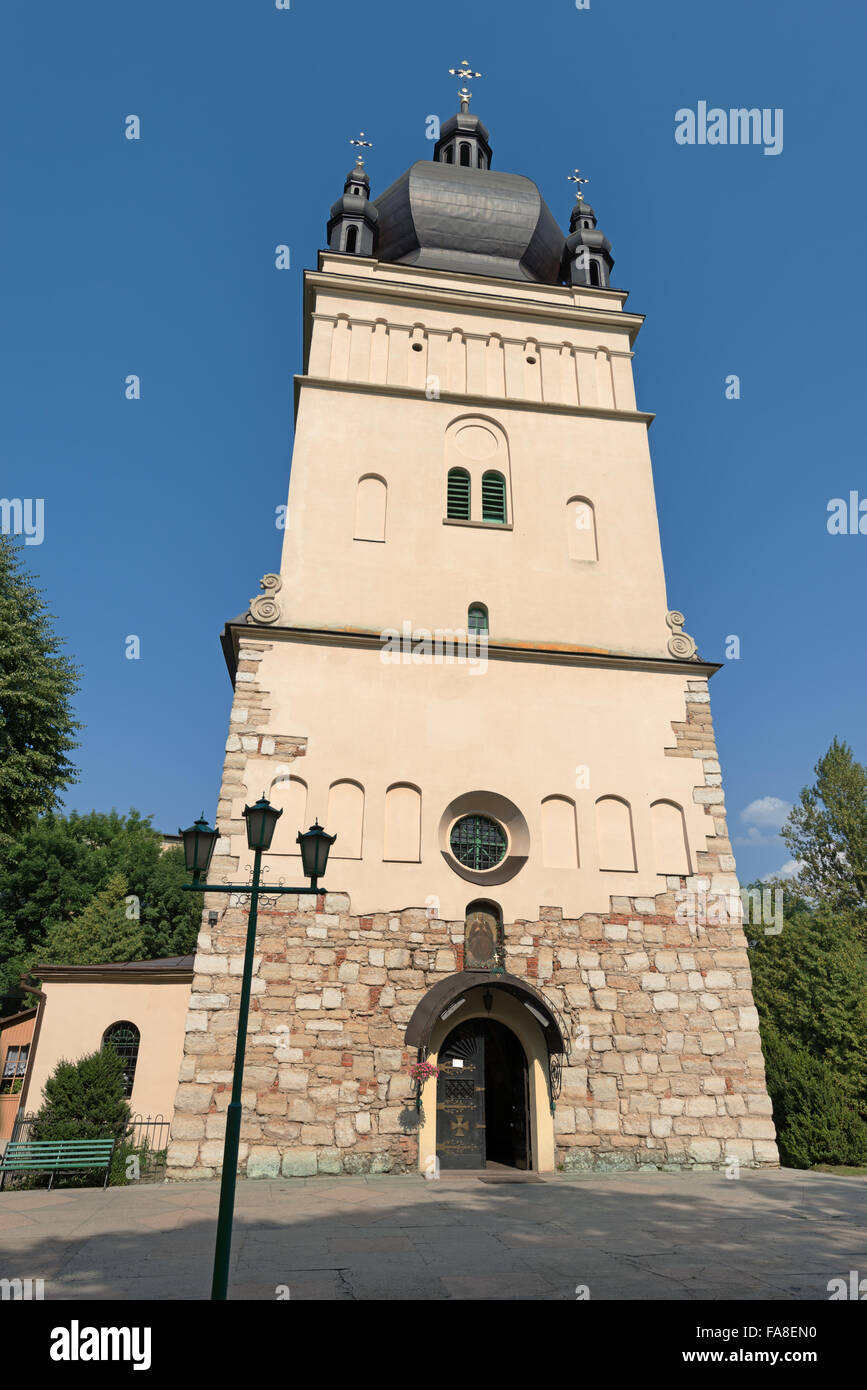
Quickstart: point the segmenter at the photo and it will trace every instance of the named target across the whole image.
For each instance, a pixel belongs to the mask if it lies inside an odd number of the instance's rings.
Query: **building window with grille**
[[[0,1094],[17,1094],[21,1089],[26,1071],[29,1052],[29,1044],[15,1046],[10,1046],[7,1050],[0,1079]]]
[[[447,518],[451,519],[470,520],[471,493],[470,476],[466,470],[459,468],[449,470],[447,484]]]
[[[487,635],[489,631],[489,625],[488,610],[484,604],[472,604],[468,610],[467,627],[468,633],[483,634]]]
[[[110,1026],[103,1035],[102,1047],[113,1046],[123,1062],[123,1075],[124,1095],[128,1100],[132,1093],[140,1043],[140,1034],[135,1025],[127,1021],[119,1021]]]
[[[451,830],[450,839],[450,848],[456,859],[464,866],[475,871],[483,871],[495,868],[505,857],[507,850],[507,839],[505,831],[496,821],[484,816],[468,815],[458,820]]]
[[[507,519],[506,512],[506,485],[504,476],[497,472],[486,472],[482,479],[482,519],[487,522],[505,524]]]

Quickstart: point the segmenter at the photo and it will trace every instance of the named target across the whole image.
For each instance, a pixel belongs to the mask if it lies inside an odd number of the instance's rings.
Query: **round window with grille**
[[[470,815],[460,818],[451,830],[450,839],[451,850],[457,860],[466,867],[476,871],[482,871],[494,868],[504,859],[507,851],[507,841],[505,832],[497,822],[482,816]]]

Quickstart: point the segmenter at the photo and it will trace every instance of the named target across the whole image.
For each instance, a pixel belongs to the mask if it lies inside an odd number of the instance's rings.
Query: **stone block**
[[[199,1154],[199,1144],[195,1142],[188,1142],[172,1141],[168,1146],[167,1165],[185,1168],[192,1167],[197,1161]]]
[[[301,1135],[302,1143],[306,1145],[318,1145],[333,1146],[335,1142],[334,1126],[325,1124],[302,1124]]]
[[[185,1083],[179,1086],[175,1099],[175,1110],[193,1114],[202,1114],[208,1111],[212,1094],[212,1087],[205,1085],[199,1085],[192,1083]]]
[[[281,1163],[281,1157],[278,1149],[264,1146],[256,1146],[251,1150],[246,1167],[246,1176],[251,1179],[263,1178],[274,1179],[280,1177]]]
[[[309,1072],[281,1066],[278,1069],[278,1087],[283,1090],[296,1091],[306,1091],[308,1082]]]
[[[315,1150],[294,1149],[283,1155],[281,1168],[282,1176],[287,1178],[315,1176],[317,1171],[317,1155]]]
[[[608,1133],[617,1133],[620,1129],[620,1116],[618,1112],[599,1109],[594,1109],[593,1114],[593,1123],[595,1132],[599,1134]]]
[[[757,1140],[765,1140],[776,1141],[776,1131],[772,1119],[764,1119],[756,1117],[742,1116],[739,1120],[740,1133],[742,1137]]]
[[[341,1149],[353,1146],[357,1140],[358,1132],[351,1116],[343,1115],[336,1118],[334,1126],[334,1143]]]
[[[695,1162],[702,1163],[712,1163],[719,1162],[722,1154],[721,1144],[718,1139],[704,1138],[693,1138],[688,1147],[688,1152]]]

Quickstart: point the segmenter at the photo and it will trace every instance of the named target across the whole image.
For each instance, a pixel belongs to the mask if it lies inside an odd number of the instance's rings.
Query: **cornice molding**
[[[489,641],[485,653],[486,659],[626,670],[645,671],[710,678],[723,664],[694,659],[680,660],[675,658],[631,653],[610,652],[601,649]],[[224,655],[234,684],[240,639],[342,647],[379,651],[382,647],[382,633],[361,629],[328,629],[297,627],[259,626],[233,619],[226,624],[222,637]]]
[[[615,310],[578,305],[573,302],[558,304],[522,299],[500,293],[489,293],[463,285],[450,288],[408,284],[378,277],[350,277],[327,272],[304,270],[305,316],[312,314],[311,298],[316,290],[339,291],[369,300],[374,297],[396,303],[408,301],[435,304],[449,308],[458,304],[464,309],[494,310],[509,316],[610,328],[628,333],[631,347],[645,320],[645,316],[621,309]]]
[[[194,967],[134,970],[126,966],[110,965],[77,966],[49,965],[31,966],[31,973],[39,979],[43,985],[51,983],[101,983],[124,984],[133,983],[182,984],[193,981]]]
[[[441,390],[432,403],[467,404],[501,410],[520,410],[642,423],[649,427],[655,418],[655,413],[619,409],[595,405],[580,405],[546,401],[537,401],[513,397],[500,397],[475,393]],[[320,377],[300,374],[294,377],[295,397],[294,401],[296,417],[302,386],[383,396],[401,397],[428,400],[423,389],[401,385]]]

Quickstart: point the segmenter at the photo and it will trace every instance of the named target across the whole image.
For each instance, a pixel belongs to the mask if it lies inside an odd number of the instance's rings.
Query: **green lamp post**
[[[193,883],[184,886],[190,891],[231,893],[249,895],[250,900],[231,1097],[227,1114],[211,1300],[226,1300],[242,1111],[241,1098],[261,874],[261,855],[270,849],[275,827],[283,811],[272,806],[263,795],[258,802],[244,808],[248,847],[254,854],[252,883],[242,885],[210,884],[200,880],[207,875],[218,833],[202,816],[187,830],[181,831],[187,868],[193,875]],[[337,837],[328,835],[316,822],[306,833],[299,832],[296,842],[300,845],[303,871],[311,882],[303,887],[265,886],[266,895],[324,892],[318,881],[324,875],[330,849]]]

